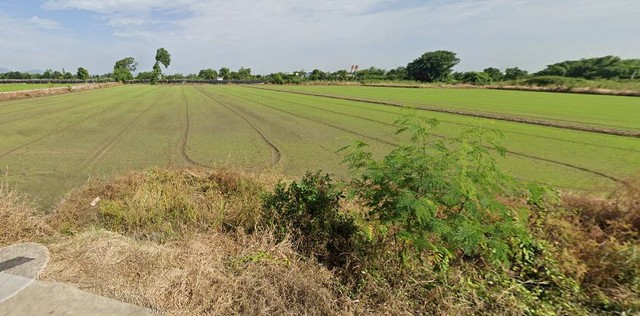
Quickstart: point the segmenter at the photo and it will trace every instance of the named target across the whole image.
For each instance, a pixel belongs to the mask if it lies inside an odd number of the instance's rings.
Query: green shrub
[[[331,268],[345,265],[349,259],[349,255],[354,249],[353,239],[358,230],[352,217],[339,211],[339,202],[342,197],[342,192],[335,187],[329,175],[321,176],[319,172],[315,173],[308,173],[298,182],[293,182],[288,185],[282,182],[278,183],[273,193],[268,194],[263,197],[263,223],[276,229],[276,237],[283,239],[290,235],[298,252],[309,257],[314,257]]]
[[[572,87],[585,86],[587,85],[587,81],[583,79],[575,78],[569,78],[557,76],[537,76],[524,80],[522,83],[526,85],[537,86],[551,86]]]
[[[437,125],[437,121],[422,119],[409,114],[396,122],[399,127],[398,133],[410,133],[410,142],[396,148],[381,160],[374,160],[371,153],[365,151],[366,144],[361,142],[355,143],[344,161],[353,169],[361,174],[352,181],[353,192],[370,209],[369,218],[381,225],[398,246],[398,255],[405,256],[409,250],[415,250],[419,254],[430,250],[430,257],[438,258],[436,264],[446,269],[451,259],[467,257],[481,259],[494,264],[508,264],[515,253],[519,244],[530,240],[526,227],[528,215],[525,210],[513,208],[501,203],[500,199],[514,195],[513,181],[498,170],[489,148],[503,155],[505,151],[498,143],[500,136],[497,132],[480,128],[464,132],[459,138],[449,141],[440,139],[432,140],[429,130]]]

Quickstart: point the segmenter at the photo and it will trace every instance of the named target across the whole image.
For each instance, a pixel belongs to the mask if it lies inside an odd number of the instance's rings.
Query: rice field
[[[574,125],[640,132],[640,98],[623,97],[483,90],[374,88],[370,87],[294,87],[215,85],[126,85],[110,88],[24,100],[0,102],[0,164],[7,182],[37,199],[39,204],[48,207],[65,193],[92,178],[105,177],[131,169],[138,170],[155,166],[212,168],[228,166],[245,170],[278,174],[288,177],[299,177],[306,170],[322,169],[339,177],[348,177],[348,169],[341,163],[344,154],[338,150],[356,140],[366,141],[375,155],[380,156],[404,141],[403,137],[395,135],[394,121],[409,110],[380,103],[390,102],[410,106],[426,106],[560,122],[570,122]],[[502,131],[505,136],[504,144],[509,151],[506,157],[498,160],[501,167],[516,178],[551,184],[563,189],[602,192],[614,187],[616,182],[640,173],[640,138],[444,112],[420,110],[417,115],[438,119],[441,123],[434,137],[454,137],[466,128],[481,126]]]
[[[65,84],[33,84],[21,83],[15,84],[11,83],[13,84],[0,84],[0,93],[5,92],[21,91],[30,90],[46,89],[50,88],[68,86]]]

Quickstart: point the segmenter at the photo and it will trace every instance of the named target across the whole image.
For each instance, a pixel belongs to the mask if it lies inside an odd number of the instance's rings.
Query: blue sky
[[[335,71],[357,63],[361,68],[375,66],[389,69],[404,65],[425,52],[441,49],[455,51],[462,60],[456,70],[480,70],[491,66],[501,68],[517,66],[534,72],[548,64],[569,59],[607,55],[616,55],[626,58],[640,58],[640,1],[636,0],[395,0],[233,0],[2,0],[0,4],[0,30],[2,46],[0,53],[0,68],[23,70],[52,68],[73,71],[82,65],[94,74],[110,72],[116,60],[130,55],[138,60],[140,70],[151,69],[156,48],[165,47],[174,57],[167,73],[196,73],[201,69],[227,67],[236,69],[242,66],[252,68],[254,74],[317,68]]]

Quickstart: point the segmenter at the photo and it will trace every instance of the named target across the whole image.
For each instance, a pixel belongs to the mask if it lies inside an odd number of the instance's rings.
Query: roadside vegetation
[[[505,175],[497,167],[494,155],[506,153],[500,142],[500,133],[486,129],[470,129],[447,141],[433,135],[439,122],[410,115],[396,121],[397,133],[406,134],[405,142],[381,156],[371,155],[365,142],[357,141],[342,151],[353,176],[340,181],[320,172],[309,172],[293,181],[227,169],[151,170],[125,174],[109,180],[96,180],[69,193],[49,214],[40,213],[4,185],[0,191],[0,214],[2,226],[0,245],[21,241],[43,242],[51,251],[51,261],[43,278],[72,283],[96,293],[149,307],[161,314],[297,314],[337,315],[352,314],[420,314],[449,315],[460,314],[543,315],[634,314],[640,311],[640,260],[637,256],[640,209],[638,184],[631,181],[606,198],[561,194],[551,187],[525,183]]]

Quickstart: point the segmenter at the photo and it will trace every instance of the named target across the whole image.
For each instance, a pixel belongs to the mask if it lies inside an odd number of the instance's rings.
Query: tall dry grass
[[[43,242],[51,238],[55,238],[56,233],[35,210],[35,208],[27,200],[5,184],[0,183],[0,247],[15,243],[30,241]]]
[[[142,172],[133,172],[108,181],[96,181],[71,193],[59,204],[50,219],[52,226],[62,232],[71,233],[81,232],[88,227],[102,228],[137,238],[163,242],[184,239],[193,234],[219,231],[225,229],[250,231],[254,229],[260,217],[261,193],[277,181],[267,176],[248,175],[241,172],[227,169],[213,171],[193,170],[169,170],[153,169]],[[96,206],[90,206],[91,201],[99,197],[100,201]]]

